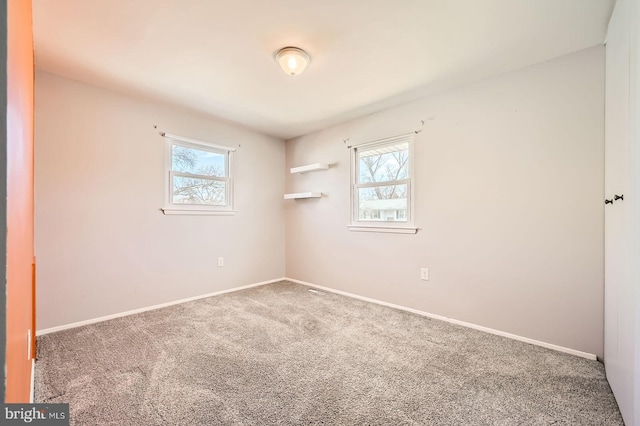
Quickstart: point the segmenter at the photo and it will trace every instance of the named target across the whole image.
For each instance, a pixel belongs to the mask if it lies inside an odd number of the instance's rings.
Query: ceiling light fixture
[[[282,68],[284,72],[292,76],[295,76],[302,73],[311,61],[310,56],[302,49],[295,47],[284,47],[275,54],[275,59]]]

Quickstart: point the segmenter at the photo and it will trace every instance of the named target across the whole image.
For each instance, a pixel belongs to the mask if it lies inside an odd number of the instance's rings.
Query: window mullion
[[[171,173],[175,176],[177,176],[196,179],[201,179],[219,181],[225,182],[229,179],[225,177],[220,177],[208,175],[190,174],[192,173],[178,172],[172,171]]]
[[[359,183],[355,184],[356,189],[357,188],[368,188],[373,187],[388,186],[408,184],[410,183],[410,179],[403,179],[401,180],[397,180],[378,182]]]

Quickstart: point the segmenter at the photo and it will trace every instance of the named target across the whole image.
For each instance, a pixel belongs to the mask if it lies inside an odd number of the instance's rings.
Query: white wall
[[[637,0],[618,0],[608,28],[606,52],[606,80],[605,195],[610,199],[616,194],[624,194],[624,201],[617,201],[605,208],[605,347],[604,358],[608,380],[614,393],[626,424],[631,425],[640,425],[640,318],[640,145],[638,130],[640,111],[638,107],[640,80],[638,68],[640,41],[637,25],[640,20],[640,8]]]
[[[287,236],[287,276],[296,279],[460,320],[600,356],[603,352],[603,203],[604,47],[596,47],[310,134],[287,142],[287,168],[321,161],[335,164],[329,171],[287,176],[287,192],[322,191],[327,197],[286,203]],[[349,151],[341,141],[358,144],[418,129],[420,120],[426,120],[423,131],[416,136],[415,157],[416,225],[422,229],[415,235],[360,233],[349,231]],[[429,267],[430,281],[419,280],[419,267]]]
[[[36,79],[35,144],[35,247],[37,259],[37,322],[39,330],[281,277],[284,273],[284,217],[282,195],[284,188],[284,142],[265,136],[226,122],[126,96],[45,73],[39,72]],[[164,141],[157,130],[227,145],[242,144],[235,155],[235,186],[236,216],[164,216],[159,210],[164,204]],[[225,257],[225,266],[219,269],[215,263],[218,256]]]

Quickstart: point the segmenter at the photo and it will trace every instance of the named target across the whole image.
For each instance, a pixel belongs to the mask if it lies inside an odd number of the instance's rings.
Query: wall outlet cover
[[[429,273],[428,268],[421,268],[420,275],[421,280],[429,281]]]

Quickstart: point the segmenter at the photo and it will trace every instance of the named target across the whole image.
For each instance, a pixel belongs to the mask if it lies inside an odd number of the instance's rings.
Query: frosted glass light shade
[[[311,60],[308,54],[304,50],[294,47],[286,47],[281,49],[276,53],[275,58],[276,60],[282,68],[284,72],[292,76],[302,73]]]

